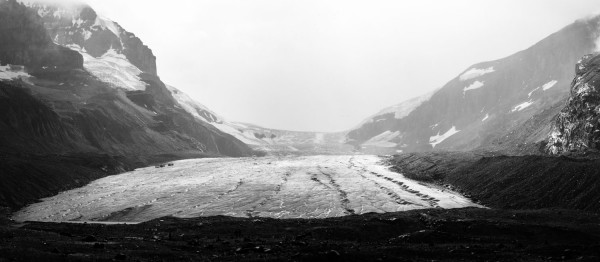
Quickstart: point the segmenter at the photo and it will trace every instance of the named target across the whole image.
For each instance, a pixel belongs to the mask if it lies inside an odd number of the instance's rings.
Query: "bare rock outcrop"
[[[576,75],[571,85],[571,94],[566,105],[557,116],[546,147],[547,152],[555,155],[567,152],[595,151],[600,149],[600,54],[585,55],[576,65]]]

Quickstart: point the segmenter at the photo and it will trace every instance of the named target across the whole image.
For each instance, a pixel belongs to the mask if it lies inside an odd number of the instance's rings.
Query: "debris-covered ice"
[[[390,171],[387,166],[381,164],[381,157],[358,155],[354,156],[324,156],[204,159],[185,160],[174,162],[172,166],[142,168],[134,171],[97,180],[84,187],[64,192],[27,207],[17,213],[14,218],[19,221],[143,221],[165,216],[189,217],[222,215],[245,217],[300,218],[321,218],[373,212],[388,212],[427,208],[456,208],[477,205],[460,195],[447,189],[410,180],[400,174]]]

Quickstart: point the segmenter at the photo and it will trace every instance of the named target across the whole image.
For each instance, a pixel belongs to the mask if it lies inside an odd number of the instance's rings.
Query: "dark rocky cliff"
[[[0,64],[15,64],[27,66],[30,72],[43,70],[62,71],[66,71],[78,68],[83,69],[83,59],[80,54],[67,48],[54,44],[45,29],[42,21],[35,11],[13,0],[5,1],[0,2],[0,32],[2,32],[0,39]]]
[[[561,111],[556,118],[554,126],[546,147],[547,151],[552,154],[559,154],[572,151],[583,151],[592,150],[596,151],[600,149],[600,55],[586,55],[580,60],[576,67],[576,76],[572,83],[570,95],[565,107]]]

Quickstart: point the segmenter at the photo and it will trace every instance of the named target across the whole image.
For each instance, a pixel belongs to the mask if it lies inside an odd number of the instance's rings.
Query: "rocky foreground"
[[[401,154],[392,160],[396,168],[412,179],[433,182],[458,190],[475,198],[482,204],[493,208],[428,209],[380,214],[370,213],[323,219],[302,219],[236,218],[221,216],[188,219],[165,217],[134,225],[50,223],[30,222],[20,224],[4,219],[0,228],[0,261],[111,261],[116,260],[139,261],[265,261],[280,260],[303,261],[395,261],[399,260],[426,261],[436,260],[453,261],[536,261],[561,260],[598,261],[600,257],[600,216],[598,210],[597,172],[598,161],[596,157],[545,157],[539,156],[511,157],[472,153]]]
[[[182,219],[166,217],[135,225],[120,225],[45,223],[6,224],[0,228],[0,261],[219,261],[272,261],[276,260],[305,261],[428,261],[436,260],[453,261],[538,261],[561,260],[596,261],[600,258],[600,215],[563,210],[514,211],[489,209],[466,208],[453,210],[433,209],[381,214],[369,214],[323,219],[295,219],[283,220],[259,218],[234,218],[221,216],[204,218]]]

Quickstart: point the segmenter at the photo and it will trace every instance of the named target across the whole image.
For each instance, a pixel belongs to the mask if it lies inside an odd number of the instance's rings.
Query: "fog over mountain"
[[[442,86],[450,79],[472,64],[504,57],[526,48],[566,25],[598,9],[593,0],[563,1],[414,1],[378,1],[372,4],[354,1],[199,1],[183,0],[170,2],[133,0],[88,0],[90,4],[100,13],[115,21],[144,40],[156,53],[158,71],[165,81],[181,89],[227,119],[252,123],[267,127],[290,130],[329,131],[348,130],[382,108],[424,94]]]

